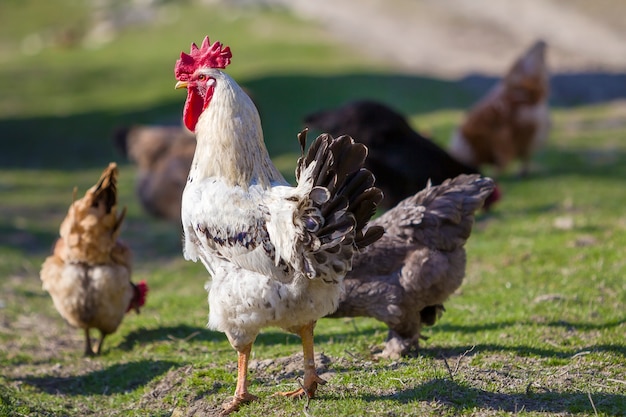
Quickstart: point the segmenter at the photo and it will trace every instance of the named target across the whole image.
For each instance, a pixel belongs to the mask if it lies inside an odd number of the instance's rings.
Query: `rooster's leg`
[[[95,355],[100,355],[103,342],[104,339],[106,335],[105,334],[101,332],[100,335],[100,337],[97,343],[94,351]]]
[[[221,415],[227,415],[238,410],[240,405],[257,399],[258,398],[248,392],[248,383],[247,378],[248,364],[252,346],[252,342],[251,344],[245,346],[240,350],[238,350],[238,372],[236,390],[232,401],[228,403],[224,404]]]
[[[84,330],[85,338],[85,349],[84,356],[94,356],[94,352],[92,349],[90,336],[90,332],[89,328],[85,328]]]
[[[289,397],[302,397],[306,395],[310,398],[314,398],[318,384],[322,385],[327,382],[318,376],[315,368],[314,351],[314,329],[316,322],[313,322],[301,327],[297,332],[301,338],[303,347],[304,367],[304,381],[301,388],[297,390],[289,392],[280,392],[277,394]]]

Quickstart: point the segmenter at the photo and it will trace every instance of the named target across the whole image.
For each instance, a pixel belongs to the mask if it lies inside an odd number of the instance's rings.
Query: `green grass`
[[[177,121],[185,97],[173,89],[173,64],[181,50],[208,34],[231,45],[235,56],[229,72],[250,90],[261,112],[269,148],[280,169],[290,176],[298,150],[295,138],[304,114],[363,96],[390,102],[443,144],[474,97],[455,82],[411,75],[357,55],[333,42],[321,28],[297,20],[282,11],[202,8],[184,3],[179,9],[180,19],[174,23],[128,29],[101,49],[47,47],[34,56],[20,53],[21,40],[35,31],[47,34],[70,27],[83,32],[88,25],[82,3],[67,0],[53,3],[6,1],[0,5],[0,212],[0,416],[133,416],[208,415],[232,394],[235,385],[236,355],[223,334],[204,329],[208,310],[203,286],[208,276],[202,266],[181,259],[179,229],[145,216],[133,192],[135,168],[119,158],[109,141],[110,132],[119,124]],[[320,365],[329,381],[306,411],[312,416],[594,415],[625,415],[626,253],[626,191],[622,183],[626,173],[625,122],[619,106],[603,105],[556,109],[549,146],[535,157],[532,176],[522,181],[509,174],[499,180],[505,197],[492,213],[480,216],[469,242],[467,276],[459,292],[447,304],[447,312],[436,326],[429,329],[419,357],[395,361],[374,359],[370,351],[383,343],[386,327],[371,319],[321,320],[316,331],[316,349],[329,359]],[[111,159],[120,162],[120,201],[130,209],[122,235],[135,252],[134,279],[147,279],[152,290],[141,315],[128,315],[119,330],[106,340],[102,357],[82,359],[82,333],[65,324],[40,286],[39,268],[50,250],[76,187],[84,193]],[[294,389],[296,373],[285,370],[301,347],[297,337],[269,328],[260,335],[252,352],[259,362],[251,371],[251,390],[262,399],[242,409],[237,415],[303,415],[305,404],[272,397],[274,391]]]

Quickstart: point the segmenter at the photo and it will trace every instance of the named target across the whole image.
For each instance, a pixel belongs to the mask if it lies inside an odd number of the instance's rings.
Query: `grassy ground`
[[[63,29],[85,30],[87,12],[75,1],[50,2],[4,2],[0,7],[0,191],[0,416],[145,416],[212,415],[234,391],[236,356],[223,334],[205,330],[207,307],[203,285],[208,276],[202,266],[183,261],[178,228],[145,216],[133,192],[134,169],[115,153],[108,137],[115,126],[132,122],[177,121],[185,97],[173,89],[173,64],[181,49],[209,34],[232,45],[234,57],[230,73],[251,91],[261,111],[269,149],[282,170],[291,176],[297,150],[295,138],[303,114],[359,97],[378,98],[413,116],[414,123],[444,142],[474,96],[454,82],[398,73],[383,64],[360,57],[334,44],[319,28],[295,20],[285,13],[261,10],[254,13],[180,6],[176,23],[125,30],[114,42],[95,50],[51,45],[33,56],[20,53],[23,39],[37,29],[49,39]],[[272,392],[295,388],[300,366],[298,338],[271,328],[261,334],[255,344],[250,389],[262,399],[240,411],[238,415],[387,416],[440,415],[626,415],[626,312],[626,226],[624,178],[626,174],[626,106],[615,104],[554,109],[554,129],[547,148],[538,155],[529,179],[501,178],[504,199],[491,214],[480,216],[469,243],[467,277],[461,289],[449,302],[443,319],[429,331],[420,356],[396,361],[378,360],[370,353],[383,344],[386,326],[369,319],[320,321],[316,334],[318,365],[329,383],[320,389],[319,398],[309,404],[272,397]],[[120,201],[130,209],[123,236],[135,252],[135,280],[147,279],[152,289],[142,315],[129,315],[116,333],[106,340],[101,358],[82,358],[82,333],[63,323],[37,277],[77,185],[80,193],[93,184],[110,159],[120,162]]]

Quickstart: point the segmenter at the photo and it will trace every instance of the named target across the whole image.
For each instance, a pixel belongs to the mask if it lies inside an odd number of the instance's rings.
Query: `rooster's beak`
[[[189,87],[188,86],[188,82],[186,81],[178,81],[175,86],[175,89],[180,89]]]

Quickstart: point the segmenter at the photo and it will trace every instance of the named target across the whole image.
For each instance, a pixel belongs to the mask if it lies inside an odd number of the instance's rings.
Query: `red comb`
[[[137,284],[137,287],[139,291],[139,296],[138,305],[142,307],[145,303],[147,294],[149,290],[147,283],[144,279]]]
[[[223,47],[222,43],[217,41],[211,45],[208,35],[204,39],[200,48],[194,43],[192,43],[190,53],[181,52],[180,59],[177,60],[175,68],[175,76],[178,81],[187,81],[192,74],[200,67],[221,68],[225,68],[230,62],[232,55],[229,47]]]
[[[493,190],[491,194],[485,199],[483,207],[484,211],[489,211],[492,205],[499,201],[502,197],[502,193],[498,186],[496,185]]]

